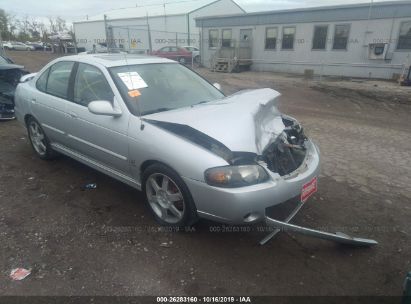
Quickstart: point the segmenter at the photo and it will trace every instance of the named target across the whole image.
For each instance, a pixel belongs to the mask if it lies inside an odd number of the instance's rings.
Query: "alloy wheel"
[[[29,131],[30,137],[33,147],[37,153],[41,156],[44,156],[47,152],[47,147],[44,132],[36,121],[31,121],[29,125]]]
[[[185,202],[181,191],[175,182],[169,177],[160,173],[155,173],[150,175],[146,183],[146,190],[147,198],[151,208],[160,219],[169,224],[175,224],[179,222],[183,219],[185,211]]]

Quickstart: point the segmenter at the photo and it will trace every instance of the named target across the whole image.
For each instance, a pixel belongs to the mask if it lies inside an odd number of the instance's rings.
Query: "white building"
[[[78,47],[84,47],[88,50],[92,49],[94,45],[105,42],[107,37],[110,43],[115,44],[116,47],[144,52],[150,49],[155,50],[168,45],[188,45],[199,46],[199,30],[195,25],[195,18],[205,16],[221,15],[222,12],[228,12],[234,14],[242,14],[246,12],[232,0],[197,0],[195,1],[184,1],[173,3],[167,3],[159,5],[150,5],[139,7],[125,8],[109,11],[102,14],[86,18],[85,20],[74,22],[74,30]]]
[[[203,37],[201,45],[202,63],[209,68],[217,51],[223,46],[227,48],[238,46],[247,40],[252,52],[244,52],[252,58],[241,58],[251,60],[251,69],[262,71],[273,71],[297,73],[303,73],[307,70],[313,70],[315,74],[331,75],[355,77],[366,77],[390,79],[396,74],[400,74],[411,65],[411,1],[395,1],[362,4],[251,13],[233,16],[209,16],[196,19],[197,25],[200,29]]]

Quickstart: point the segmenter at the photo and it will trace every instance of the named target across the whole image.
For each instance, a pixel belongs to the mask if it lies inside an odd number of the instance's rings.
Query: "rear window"
[[[74,62],[59,62],[55,64],[50,68],[46,89],[46,92],[52,95],[62,98],[67,99],[68,97],[68,91],[69,81],[72,69]]]

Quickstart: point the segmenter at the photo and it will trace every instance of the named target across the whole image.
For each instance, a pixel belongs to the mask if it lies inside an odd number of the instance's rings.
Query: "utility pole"
[[[146,13],[146,20],[147,26],[149,47],[150,55],[152,52],[152,48],[151,33],[149,21],[148,13]]]
[[[109,54],[110,52],[110,46],[109,48],[110,44],[109,46],[108,36],[107,21],[107,17],[108,16],[104,15],[104,21],[105,35],[107,50]]]
[[[0,54],[3,55],[4,55],[3,40],[2,39],[1,30],[0,33]]]

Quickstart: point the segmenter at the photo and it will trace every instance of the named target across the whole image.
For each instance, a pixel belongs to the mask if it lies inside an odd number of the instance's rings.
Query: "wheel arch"
[[[140,171],[139,175],[140,177],[140,181],[143,182],[143,175],[145,170],[150,166],[156,164],[160,164],[167,167],[175,172],[181,177],[183,176],[175,169],[170,165],[162,161],[151,159],[152,160],[147,160],[143,162],[140,166]]]
[[[145,187],[143,184],[143,179],[144,171],[152,165],[157,164],[161,165],[167,168],[172,171],[179,177],[180,181],[182,184],[183,189],[179,189],[185,192],[188,198],[189,210],[191,210],[191,217],[190,215],[189,220],[186,224],[187,226],[191,226],[191,225],[198,221],[197,207],[194,199],[190,189],[186,183],[185,182],[182,175],[176,170],[173,167],[162,161],[151,159],[153,160],[147,160],[142,163],[140,167],[140,171],[141,189],[146,196],[146,192]],[[169,176],[174,182],[176,182],[173,178]]]
[[[33,115],[29,114],[26,114],[24,117],[24,122],[27,128],[28,126],[28,122],[30,118],[32,118],[36,120],[36,119]]]

